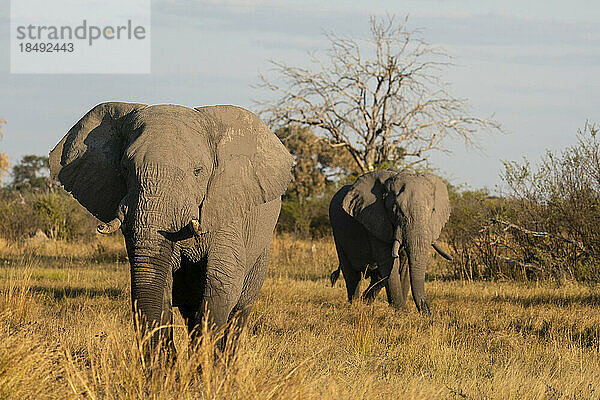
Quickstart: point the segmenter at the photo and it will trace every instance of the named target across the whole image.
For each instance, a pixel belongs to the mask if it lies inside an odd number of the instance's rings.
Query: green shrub
[[[277,227],[277,231],[283,233],[291,233],[303,238],[320,238],[332,235],[329,219],[328,211],[332,193],[326,192],[320,196],[302,200],[295,198],[284,198]]]
[[[70,195],[60,188],[52,191],[32,190],[16,190],[2,189],[0,193],[0,237],[11,240],[17,240],[25,238],[36,232],[39,228],[50,238],[67,240],[88,239],[94,236],[96,220]]]
[[[453,187],[449,187],[449,195],[451,206],[451,215],[442,233],[442,239],[452,248],[454,255],[454,259],[448,266],[448,275],[454,278],[465,279],[477,279],[490,277],[495,260],[489,256],[490,248],[486,245],[486,241],[481,241],[481,229],[496,215],[498,204],[503,200],[492,198],[486,190],[470,191],[472,190],[461,191]]]
[[[506,162],[502,178],[506,186],[504,197],[491,197],[487,191],[460,191],[455,188],[449,190],[452,212],[450,219],[443,232],[443,238],[451,247],[456,257],[447,269],[448,275],[455,278],[478,279],[517,279],[522,280],[542,278],[571,279],[596,281],[600,279],[600,140],[597,127],[588,124],[579,132],[577,144],[558,152],[548,151],[535,167],[526,160],[522,162]]]
[[[68,240],[83,238],[88,238],[94,234],[96,221],[76,200],[62,191],[58,192],[50,192],[39,195],[33,202],[33,209],[43,230],[52,238]]]
[[[39,226],[33,208],[27,204],[26,198],[19,192],[5,189],[0,191],[0,237],[10,240],[16,240],[21,238],[36,231]]]
[[[515,230],[513,239],[516,243],[515,249],[516,255],[522,262],[534,265],[546,275],[564,276],[581,280],[600,280],[600,143],[599,130],[596,125],[586,123],[583,130],[577,133],[577,143],[560,151],[548,151],[536,166],[532,166],[526,159],[522,163],[506,162],[504,172],[502,177],[507,187],[507,195],[513,206],[512,222],[531,231],[542,232],[547,234],[528,234]]]

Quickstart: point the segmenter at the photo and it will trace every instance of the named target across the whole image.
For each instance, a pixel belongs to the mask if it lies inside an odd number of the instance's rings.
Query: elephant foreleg
[[[169,273],[167,276],[167,281],[164,289],[162,310],[160,326],[158,328],[160,332],[160,340],[164,342],[166,351],[168,356],[174,357],[176,351],[173,338],[173,311],[172,296],[173,276]]]
[[[405,256],[402,260],[400,275],[401,275],[401,281],[403,305],[406,306],[406,302],[407,300],[410,287],[410,283],[409,266],[408,261]]]
[[[244,283],[245,257],[245,251],[238,246],[222,244],[216,248],[213,248],[207,259],[206,278],[203,294],[204,294],[202,303],[196,314],[196,324],[201,323],[204,315],[208,321],[208,327],[217,330],[225,328],[233,311],[240,299],[242,292]],[[225,339],[219,341],[218,345],[222,350],[224,349]]]
[[[346,286],[348,299],[350,303],[358,298],[359,298],[360,282],[362,275],[360,271],[357,271],[351,268],[343,268],[342,271]]]
[[[399,257],[400,269],[399,274],[400,280],[399,284],[393,279],[392,282],[392,286],[387,286],[386,289],[389,304],[393,305],[393,301],[397,298],[398,308],[405,308],[408,294],[410,287],[409,266],[406,257],[401,256]],[[399,285],[398,296],[394,296],[393,291]]]
[[[269,255],[269,249],[266,249],[259,257],[252,268],[249,271],[244,280],[242,292],[237,304],[231,312],[229,317],[230,323],[227,334],[227,341],[230,347],[236,347],[238,340],[250,314],[253,306],[258,296],[267,274]]]

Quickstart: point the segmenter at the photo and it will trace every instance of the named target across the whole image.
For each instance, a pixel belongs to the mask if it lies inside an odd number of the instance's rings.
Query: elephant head
[[[362,224],[370,234],[378,240],[391,245],[391,250],[389,256],[397,260],[401,249],[405,250],[408,259],[410,282],[414,301],[420,311],[429,313],[429,308],[425,299],[424,289],[425,271],[428,259],[429,247],[433,246],[444,258],[451,259],[436,243],[442,229],[449,217],[450,212],[447,189],[445,183],[435,175],[402,173],[388,170],[368,173],[359,178],[345,196],[342,205],[343,209]],[[389,277],[391,271],[382,271]]]
[[[291,177],[290,170],[293,160],[276,136],[253,114],[241,108],[232,106],[213,106],[193,109],[174,105],[154,105],[111,102],[97,105],[75,124],[51,152],[49,159],[52,178],[59,180],[87,210],[104,223],[97,228],[100,233],[109,233],[121,228],[125,237],[131,267],[132,301],[141,314],[146,324],[161,324],[165,301],[170,301],[171,272],[179,267],[182,255],[192,258],[199,253],[196,249],[209,243],[211,233],[231,224],[239,224],[244,213],[256,206],[281,197]]]

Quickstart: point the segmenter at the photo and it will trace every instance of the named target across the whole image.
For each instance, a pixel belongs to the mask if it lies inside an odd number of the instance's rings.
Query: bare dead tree
[[[380,20],[372,16],[370,23],[370,37],[363,39],[346,38],[332,34],[327,36],[330,44],[326,62],[313,55],[309,55],[315,70],[270,61],[283,82],[271,81],[261,74],[259,87],[268,89],[280,96],[278,100],[257,102],[261,117],[274,128],[291,125],[318,127],[325,140],[332,146],[345,147],[362,173],[373,170],[378,165],[410,165],[426,160],[426,152],[433,150],[447,151],[441,141],[448,136],[458,136],[469,144],[474,144],[473,137],[479,128],[501,130],[500,124],[491,119],[484,119],[467,115],[467,100],[452,97],[439,77],[440,72],[450,65],[450,57],[442,50],[417,37],[418,32],[406,30],[406,19],[397,24],[392,16]],[[412,162],[407,162],[407,157],[412,157]]]

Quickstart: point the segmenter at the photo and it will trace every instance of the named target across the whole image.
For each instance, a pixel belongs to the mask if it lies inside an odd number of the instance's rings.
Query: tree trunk
[[[376,149],[375,147],[371,146],[370,146],[366,149],[365,154],[365,156],[364,161],[367,172],[376,170],[375,169],[375,163],[377,154]]]

